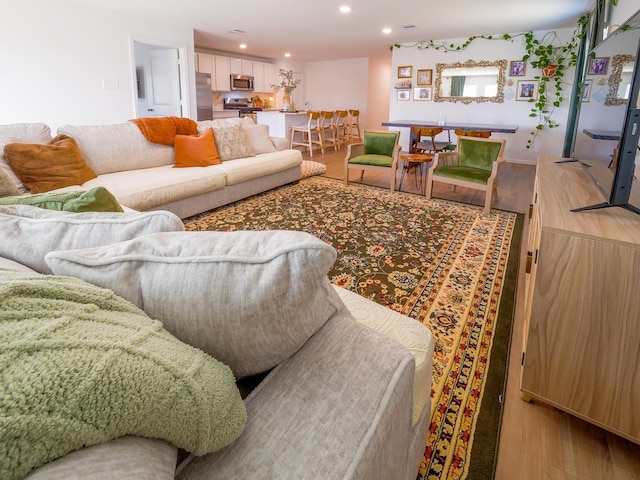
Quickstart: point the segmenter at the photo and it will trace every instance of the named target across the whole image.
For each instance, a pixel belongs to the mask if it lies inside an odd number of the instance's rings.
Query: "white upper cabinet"
[[[265,89],[264,92],[272,92],[273,90],[271,87],[271,85],[279,83],[277,77],[276,67],[275,64],[268,63],[264,63],[264,85]]]
[[[263,93],[272,92],[271,85],[278,83],[276,69],[274,64],[241,59],[202,53],[196,53],[196,71],[202,73],[209,73],[211,76],[211,89],[217,91],[230,91],[230,74],[241,74],[254,76],[254,91]]]
[[[215,66],[215,89],[218,91],[230,91],[230,76],[232,72],[231,64],[231,60],[235,60],[228,57],[220,56],[216,55],[214,64]]]

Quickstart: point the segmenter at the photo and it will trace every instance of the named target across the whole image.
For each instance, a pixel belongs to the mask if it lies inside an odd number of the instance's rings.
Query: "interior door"
[[[147,109],[147,116],[182,116],[182,104],[180,96],[180,68],[179,53],[178,49],[167,48],[150,51],[148,69],[149,73],[147,86],[149,93],[149,97]]]

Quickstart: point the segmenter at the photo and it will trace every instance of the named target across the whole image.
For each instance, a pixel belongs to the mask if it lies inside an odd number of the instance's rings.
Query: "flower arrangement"
[[[284,90],[285,94],[291,94],[294,89],[298,86],[301,81],[300,79],[294,79],[292,70],[279,69],[279,75],[282,79],[280,84],[274,84],[270,85],[274,92],[277,92],[282,89]]]

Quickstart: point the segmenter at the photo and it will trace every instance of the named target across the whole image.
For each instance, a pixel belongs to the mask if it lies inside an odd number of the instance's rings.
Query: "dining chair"
[[[451,144],[450,141],[436,141],[436,136],[440,134],[445,130],[441,127],[418,127],[413,134],[417,136],[417,149],[423,153],[433,153],[433,154],[447,150]]]
[[[360,112],[356,109],[348,109],[348,121],[347,123],[349,140],[352,142],[357,139],[357,140],[362,141],[362,138],[359,123],[359,118]]]
[[[322,140],[324,149],[330,146],[333,146],[335,152],[338,148],[336,134],[336,128],[334,120],[335,114],[333,111],[320,111],[320,119],[319,123],[321,132],[320,136]]]
[[[297,125],[291,127],[291,137],[290,148],[294,148],[294,146],[300,146],[308,148],[310,157],[314,156],[313,155],[314,144],[321,150],[324,155],[324,144],[322,140],[322,133],[320,123],[320,111],[307,111],[308,121],[306,125]],[[296,141],[296,134],[299,134],[299,139]]]
[[[345,159],[345,164],[344,183],[348,185],[349,177],[349,170],[361,170],[360,180],[363,178],[365,170],[376,171],[388,171],[390,174],[390,191],[394,193],[395,189],[396,173],[401,147],[398,143],[399,139],[399,132],[391,132],[369,131],[365,130],[363,142],[348,144]]]
[[[440,152],[436,154],[428,174],[425,195],[427,199],[431,198],[434,181],[453,185],[455,190],[456,185],[478,190],[485,191],[484,213],[490,213],[494,192],[497,198],[498,174],[498,168],[504,161],[503,155],[506,143],[505,139],[491,139],[471,137],[460,137],[455,151]]]
[[[457,137],[464,137],[462,136],[470,137],[489,138],[492,132],[489,130],[483,130],[485,131],[477,130],[454,129],[454,133],[455,133]]]

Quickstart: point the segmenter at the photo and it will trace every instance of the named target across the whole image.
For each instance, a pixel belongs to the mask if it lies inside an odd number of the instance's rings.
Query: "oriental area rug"
[[[186,230],[216,230],[220,231],[276,229],[305,231],[332,245],[339,254],[329,277],[332,282],[427,325],[434,335],[435,344],[431,423],[417,479],[489,479],[493,477],[498,442],[517,275],[519,246],[523,219],[522,215],[494,210],[487,216],[480,207],[387,190],[358,184],[343,185],[342,181],[323,177],[303,178],[298,184],[288,185],[185,220]]]

